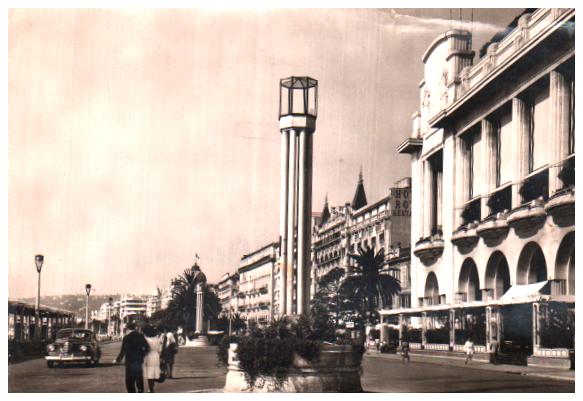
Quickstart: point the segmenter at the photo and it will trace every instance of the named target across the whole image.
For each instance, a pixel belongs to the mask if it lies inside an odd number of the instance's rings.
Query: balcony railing
[[[522,203],[527,203],[531,202],[536,199],[541,198],[546,201],[549,196],[549,169],[547,168],[529,176],[524,180],[520,186],[519,192],[522,198]]]
[[[489,215],[506,212],[512,209],[512,188],[510,185],[505,187],[498,189],[490,195],[488,200],[487,205],[489,209]]]
[[[455,294],[455,301],[456,303],[467,302],[467,293],[463,292],[459,292]]]
[[[559,279],[555,280],[551,280],[551,286],[550,291],[551,289],[551,295],[567,295],[567,281],[563,279]]]
[[[481,220],[481,199],[477,198],[465,204],[465,205],[461,213],[461,216],[463,221],[463,225],[475,222]]]

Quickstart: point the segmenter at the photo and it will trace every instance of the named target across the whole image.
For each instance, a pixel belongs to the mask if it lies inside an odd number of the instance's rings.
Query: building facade
[[[378,252],[383,248],[387,262],[396,255],[407,271],[409,262],[402,260],[402,255],[407,254],[410,242],[411,186],[411,181],[408,177],[395,183],[386,196],[374,203],[368,205],[361,173],[360,174],[353,201],[342,206],[336,207],[329,207],[327,199],[319,219],[319,224],[315,225],[312,232],[312,295],[317,289],[317,283],[320,278],[334,268],[339,267],[346,269],[354,263],[348,254],[356,254],[360,248],[371,248]],[[403,285],[404,294],[408,294],[409,289]],[[393,259],[393,267],[398,267],[395,259]],[[404,280],[405,285],[410,280]]]
[[[234,314],[239,313],[238,309],[239,303],[238,292],[239,294],[239,277],[238,273],[233,274],[225,273],[218,284],[218,295],[221,305],[221,313],[225,316],[230,316]]]
[[[420,84],[420,110],[413,115],[413,134],[399,146],[399,153],[411,154],[413,211],[411,223],[411,240],[414,256],[411,262],[411,308],[382,311],[388,323],[398,321],[400,330],[405,327],[414,346],[447,350],[461,349],[465,337],[472,336],[480,351],[485,352],[493,339],[500,341],[503,353],[525,359],[532,364],[553,364],[566,366],[573,351],[575,289],[574,268],[574,166],[575,158],[574,103],[575,9],[537,9],[526,11],[516,18],[503,36],[487,44],[475,65],[470,31],[451,30],[437,38],[423,55],[424,77]]]
[[[275,242],[267,245],[253,252],[242,257],[238,271],[239,280],[237,298],[237,311],[244,320],[252,321],[262,324],[267,322],[274,318],[274,305],[277,309],[278,303],[274,299],[274,288],[276,284],[277,269],[279,257],[279,243]],[[275,309],[275,314],[279,310]]]
[[[123,321],[127,321],[127,318],[131,316],[145,316],[147,311],[147,301],[144,297],[140,297],[126,294],[121,297],[119,304],[119,316]]]

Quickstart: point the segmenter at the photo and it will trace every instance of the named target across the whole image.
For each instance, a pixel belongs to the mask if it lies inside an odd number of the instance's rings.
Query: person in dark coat
[[[149,352],[149,347],[145,339],[144,335],[137,331],[135,325],[130,323],[127,327],[129,331],[123,338],[121,351],[113,363],[120,363],[125,356],[125,381],[128,394],[129,393],[144,393],[143,371],[142,366],[145,355]]]

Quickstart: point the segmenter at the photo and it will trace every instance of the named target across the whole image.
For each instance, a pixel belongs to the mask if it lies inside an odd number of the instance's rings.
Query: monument
[[[280,79],[280,94],[279,117],[281,141],[281,177],[280,212],[280,248],[281,252],[280,265],[280,316],[306,314],[309,310],[310,277],[311,221],[312,191],[312,170],[313,136],[316,127],[318,82],[312,77],[292,77]]]
[[[193,282],[195,286],[196,302],[196,307],[194,320],[195,334],[196,338],[191,340],[187,338],[184,347],[201,347],[209,345],[206,328],[204,326],[204,291],[206,284],[206,277],[196,262],[191,268],[193,275]]]

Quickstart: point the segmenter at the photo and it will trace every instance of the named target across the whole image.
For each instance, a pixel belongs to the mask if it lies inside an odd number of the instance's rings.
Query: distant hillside
[[[48,306],[62,309],[77,313],[85,313],[86,296],[82,295],[59,295],[57,296],[41,296],[41,304]],[[89,298],[89,303],[90,311],[99,309],[103,303],[108,302],[109,297],[112,297],[114,301],[119,300],[121,294],[101,295],[91,295]],[[18,299],[21,301],[33,304],[36,302],[36,298],[32,297],[33,298],[24,298]]]

